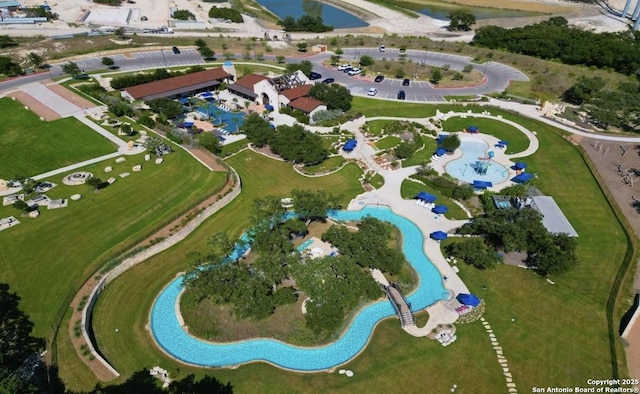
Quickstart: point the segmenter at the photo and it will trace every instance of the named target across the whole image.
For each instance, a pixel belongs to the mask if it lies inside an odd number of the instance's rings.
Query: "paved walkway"
[[[63,118],[73,116],[79,114],[83,114],[83,109],[77,106],[49,89],[40,83],[31,83],[21,87],[20,89],[35,99],[55,112]]]

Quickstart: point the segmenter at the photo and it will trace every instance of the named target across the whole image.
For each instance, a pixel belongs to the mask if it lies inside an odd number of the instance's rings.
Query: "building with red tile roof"
[[[133,86],[124,89],[125,94],[135,100],[140,99],[145,100],[149,100],[157,98],[171,98],[190,95],[204,91],[215,90],[218,85],[233,76],[220,67],[197,72]]]

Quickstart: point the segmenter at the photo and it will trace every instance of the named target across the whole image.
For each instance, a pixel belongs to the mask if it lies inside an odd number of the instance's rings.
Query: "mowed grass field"
[[[41,209],[41,215],[36,219],[20,216],[20,212],[11,206],[0,207],[0,217],[15,215],[22,223],[2,232],[0,238],[0,282],[10,283],[12,291],[17,292],[22,299],[21,306],[35,324],[34,335],[47,338],[51,333],[51,326],[57,323],[56,315],[66,307],[64,300],[75,293],[84,280],[116,253],[136,241],[141,241],[143,236],[183,210],[222,188],[226,181],[226,173],[209,171],[184,151],[179,150],[166,156],[161,166],[144,161],[144,155],[128,156],[123,164],[116,164],[113,159],[83,169],[104,180],[110,175],[118,178],[114,184],[95,194],[88,185],[66,186],[61,183],[65,173],[46,179],[59,185],[46,194],[51,198],[68,198],[73,194],[80,193],[83,199],[69,202],[67,208],[53,210]],[[131,167],[141,163],[142,172],[131,172]],[[115,167],[113,172],[105,175],[104,168],[108,165]],[[132,173],[129,177],[121,178],[116,174],[126,171]]]
[[[480,133],[489,134],[501,140],[506,140],[508,143],[505,153],[510,154],[521,152],[527,149],[529,145],[529,140],[525,134],[513,126],[504,122],[498,120],[483,118],[477,118],[471,117],[464,119],[460,117],[453,117],[442,122],[443,130],[450,132],[460,132],[469,127],[474,126],[478,127]]]
[[[94,312],[94,329],[100,350],[124,376],[158,364],[170,371],[172,377],[179,378],[189,373],[212,374],[222,381],[229,381],[237,392],[358,392],[362,391],[447,392],[456,383],[460,392],[483,393],[506,392],[506,383],[487,334],[479,323],[458,326],[458,341],[445,349],[433,341],[412,337],[403,332],[394,318],[379,323],[368,347],[345,367],[353,369],[356,375],[351,380],[334,373],[301,374],[284,371],[262,363],[255,363],[232,370],[204,370],[191,368],[169,359],[154,345],[147,328],[149,310],[158,293],[177,273],[188,267],[186,253],[205,250],[205,239],[215,231],[224,231],[237,237],[245,227],[253,199],[264,194],[284,195],[293,188],[327,189],[334,193],[344,192],[344,202],[361,191],[356,180],[361,171],[352,165],[331,176],[309,179],[295,174],[288,165],[245,151],[228,160],[243,179],[243,194],[207,222],[186,240],[168,251],[131,269],[106,288]],[[554,198],[579,234],[577,251],[580,265],[569,273],[552,278],[555,286],[532,273],[517,267],[503,266],[487,271],[478,271],[461,263],[461,276],[472,292],[487,300],[487,317],[503,349],[519,391],[530,391],[533,386],[583,386],[587,379],[597,376],[612,376],[612,363],[617,362],[622,375],[627,376],[622,349],[618,344],[618,360],[611,360],[605,308],[614,277],[626,250],[623,231],[576,148],[565,141],[546,125],[491,109],[538,132],[541,150],[527,161],[531,171],[537,173],[536,186]],[[90,374],[71,350],[59,354],[61,376],[81,389],[89,389],[94,384]]]
[[[68,165],[115,152],[118,147],[102,136],[87,127],[74,118],[67,118],[49,122],[41,121],[35,113],[29,110],[25,110],[23,105],[8,98],[1,98],[0,103],[0,118],[2,122],[0,129],[0,155],[2,162],[0,169],[0,179],[13,179],[16,175],[30,177]]]

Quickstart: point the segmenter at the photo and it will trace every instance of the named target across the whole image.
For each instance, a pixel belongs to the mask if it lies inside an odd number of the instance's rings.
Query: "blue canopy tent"
[[[447,153],[447,149],[443,148],[437,148],[435,152],[436,156],[442,156],[446,154]]]
[[[508,141],[504,140],[500,140],[498,143],[498,144],[505,145],[505,146],[508,145]]]
[[[206,100],[212,98],[213,98],[213,94],[209,92],[204,92],[199,94],[200,97]]]
[[[417,194],[415,198],[428,202],[433,203],[437,198],[437,197],[428,193],[424,192],[421,192]]]
[[[430,238],[435,240],[438,241],[439,241],[447,239],[448,236],[446,232],[440,231],[436,231],[429,234]]]
[[[456,296],[456,298],[461,304],[470,306],[475,307],[479,305],[481,301],[480,300],[476,295],[472,294],[461,293]]]
[[[477,133],[479,132],[479,128],[476,126],[469,126],[467,129],[468,132],[471,133]]]
[[[187,104],[189,102],[189,98],[185,97],[181,97],[176,100],[182,104]]]
[[[514,170],[523,170],[527,168],[527,167],[526,163],[522,162],[516,162],[511,168]]]
[[[357,141],[354,139],[350,139],[344,144],[343,149],[346,152],[350,152],[354,150],[357,145]]]
[[[534,175],[530,173],[524,172],[522,172],[522,173],[518,175],[511,179],[511,181],[516,183],[523,184],[530,180]]]
[[[473,187],[476,189],[486,189],[493,186],[491,181],[486,181],[474,180],[473,183]]]
[[[266,110],[270,111],[274,111],[274,107],[272,105],[268,104],[264,106]]]
[[[447,212],[448,211],[448,207],[443,205],[436,205],[431,211],[437,214],[443,214]]]

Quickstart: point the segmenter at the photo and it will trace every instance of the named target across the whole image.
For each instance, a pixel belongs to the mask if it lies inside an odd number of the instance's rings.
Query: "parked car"
[[[362,73],[362,70],[359,68],[353,68],[348,71],[348,75],[353,76],[358,75]]]
[[[173,45],[172,50],[174,54],[179,54],[181,53],[178,47],[174,46]]]
[[[405,100],[406,98],[406,94],[404,90],[399,90],[397,94],[397,99],[400,100]]]
[[[346,69],[350,69],[353,67],[349,64],[344,64],[337,67],[338,72],[339,71],[345,71]]]
[[[335,82],[335,79],[333,78],[327,78],[323,80],[322,83],[326,84],[330,84]]]
[[[381,52],[385,52],[386,50],[386,49],[385,45],[380,45],[379,47],[379,51]]]
[[[408,78],[404,78],[406,79],[403,79],[402,84],[404,86],[409,86],[410,84],[410,80]]]
[[[372,96],[373,96],[377,95],[378,91],[378,89],[376,88],[370,88],[367,94],[367,95]]]
[[[354,69],[354,67],[350,66],[345,67],[342,71],[345,73],[349,73],[348,72]]]
[[[311,72],[309,78],[310,80],[314,80],[321,79],[322,77],[322,75],[316,72]]]
[[[375,77],[374,82],[378,82],[378,83],[383,81],[384,80],[384,76],[383,75],[379,75]]]

